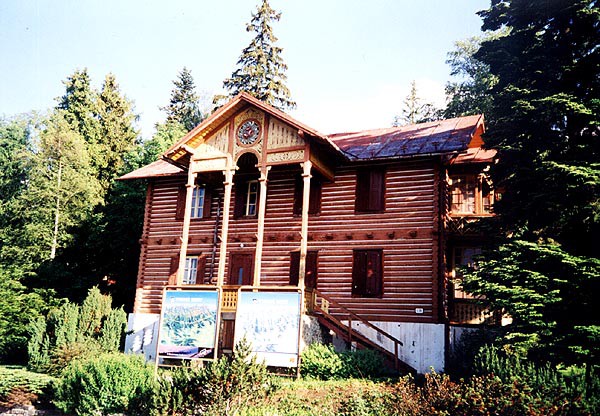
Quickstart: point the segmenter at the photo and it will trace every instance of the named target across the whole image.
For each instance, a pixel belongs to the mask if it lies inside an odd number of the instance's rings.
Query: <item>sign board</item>
[[[243,337],[250,343],[252,352],[257,358],[258,362],[264,361],[266,365],[280,367],[297,367],[298,363],[301,302],[301,292],[267,291],[262,292],[240,291],[238,297],[238,303],[235,327],[235,342],[238,343]]]
[[[206,358],[213,358],[217,340],[219,293],[216,289],[208,290],[165,290],[162,306],[159,337],[158,356],[162,358],[195,359]]]

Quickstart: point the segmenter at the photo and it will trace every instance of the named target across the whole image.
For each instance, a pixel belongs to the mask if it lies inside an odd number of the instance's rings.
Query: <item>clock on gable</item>
[[[258,139],[260,134],[260,124],[255,120],[249,119],[251,120],[247,120],[240,125],[237,131],[237,138],[240,144],[245,145],[251,145],[255,143]]]

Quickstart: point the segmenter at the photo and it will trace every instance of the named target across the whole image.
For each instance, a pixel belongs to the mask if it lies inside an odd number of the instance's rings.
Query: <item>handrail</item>
[[[352,327],[352,319],[357,320],[361,322],[378,333],[387,338],[394,343],[394,350],[395,366],[397,367],[399,359],[399,351],[398,346],[403,346],[404,344],[394,336],[381,329],[359,315],[351,311],[340,304],[336,301],[316,289],[312,289],[314,298],[314,303],[313,307],[327,316],[333,316],[328,312],[329,306],[332,306],[343,311],[345,316],[347,315],[349,324],[348,327],[348,334],[351,341],[352,331],[356,331],[359,335],[366,336],[353,328]],[[320,307],[317,303],[317,296],[329,304],[326,309]],[[382,347],[381,347],[391,354],[393,353]]]

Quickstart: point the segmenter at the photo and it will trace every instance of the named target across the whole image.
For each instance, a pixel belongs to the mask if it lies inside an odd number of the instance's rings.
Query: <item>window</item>
[[[494,194],[490,181],[485,175],[452,175],[449,181],[451,203],[450,209],[453,214],[461,214],[465,215],[476,214],[491,214]]]
[[[321,181],[314,177],[310,180],[310,186],[309,207],[308,211],[309,215],[315,215],[320,213],[321,207],[321,202],[322,186]],[[301,177],[296,180],[295,189],[294,200],[293,215],[302,215],[303,189],[303,178]]]
[[[247,180],[241,179],[236,182],[234,218],[249,217],[256,217],[258,213],[258,204],[260,192],[259,191],[259,182],[256,180]]]
[[[476,264],[474,258],[482,253],[480,247],[462,246],[464,247],[454,247],[452,257],[452,275],[453,279],[462,279],[462,274],[461,267],[472,267]],[[462,291],[459,284],[454,283],[454,299],[472,299],[473,296]]]
[[[246,201],[244,215],[249,216],[254,216],[257,214],[258,192],[258,181],[247,181]]]
[[[382,250],[353,250],[353,257],[352,284],[352,294],[357,296],[366,297],[381,297],[383,293],[383,254]]]
[[[310,289],[316,288],[317,284],[317,261],[318,251],[314,250],[307,251],[306,262],[305,288]],[[290,253],[290,269],[289,284],[293,286],[297,286],[299,282],[300,251],[294,251]]]
[[[182,280],[182,285],[204,284],[204,274],[206,263],[206,257],[199,255],[190,255],[186,257],[184,272]],[[174,256],[171,260],[169,283],[171,285],[176,285],[176,276],[179,265],[179,256]]]
[[[385,170],[378,168],[371,168],[357,171],[356,190],[356,200],[355,211],[359,213],[380,212],[385,210]]]
[[[207,186],[203,185],[197,185],[193,188],[191,211],[191,219],[200,218],[206,218],[210,217],[211,201],[211,194]],[[186,194],[187,192],[186,186],[179,187],[177,203],[176,219],[183,219],[185,211]]]

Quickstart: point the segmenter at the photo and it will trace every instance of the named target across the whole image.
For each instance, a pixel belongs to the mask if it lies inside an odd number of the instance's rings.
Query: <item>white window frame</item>
[[[244,216],[253,216],[257,215],[258,197],[258,187],[259,185],[257,180],[252,180],[247,182],[246,199],[245,203]],[[255,185],[255,189],[252,190],[253,185]]]
[[[198,256],[186,256],[184,273],[183,275],[182,284],[187,285],[193,285],[198,283],[196,281],[198,273]]]
[[[206,190],[204,186],[196,185],[193,190],[191,210],[191,218],[203,218],[204,214],[204,206],[206,194]]]

